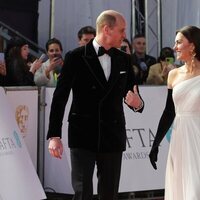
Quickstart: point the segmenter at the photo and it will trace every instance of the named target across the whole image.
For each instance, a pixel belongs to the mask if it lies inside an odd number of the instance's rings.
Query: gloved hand
[[[156,166],[158,151],[158,147],[152,147],[152,148],[149,155],[150,161],[152,165],[155,170],[157,169],[157,164]]]
[[[168,89],[168,94],[165,108],[162,115],[160,120],[159,123],[155,138],[153,144],[152,148],[149,155],[150,161],[154,169],[157,169],[157,165],[156,164],[158,156],[158,148],[161,142],[166,134],[168,130],[172,124],[175,117],[175,109],[172,96],[172,89]]]

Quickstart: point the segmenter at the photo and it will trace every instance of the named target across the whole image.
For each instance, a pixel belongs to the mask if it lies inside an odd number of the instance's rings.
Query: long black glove
[[[175,110],[173,101],[172,96],[172,89],[168,89],[168,94],[167,96],[166,105],[162,115],[160,119],[157,131],[154,142],[149,155],[150,161],[154,169],[157,169],[157,164],[156,166],[158,152],[158,148],[162,140],[166,134],[172,123],[174,119],[175,115]]]

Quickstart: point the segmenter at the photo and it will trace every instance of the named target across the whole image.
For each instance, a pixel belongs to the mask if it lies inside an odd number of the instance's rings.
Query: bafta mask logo
[[[25,105],[21,105],[17,106],[15,114],[15,116],[18,126],[23,137],[25,137],[27,134],[28,126],[29,110],[27,106]]]

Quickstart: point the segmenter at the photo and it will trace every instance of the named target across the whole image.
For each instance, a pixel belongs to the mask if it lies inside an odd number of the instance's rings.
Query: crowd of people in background
[[[167,84],[167,80],[169,71],[170,71],[175,68],[174,62],[175,60],[174,52],[172,48],[168,47],[163,47],[160,52],[160,56],[159,56],[156,64],[150,66],[149,72],[148,75],[146,82],[147,84],[152,85],[165,85]]]
[[[55,87],[64,61],[63,56],[62,58],[63,51],[61,42],[56,38],[51,38],[47,41],[46,46],[46,54],[44,54],[39,58],[33,59],[30,54],[29,47],[26,41],[21,38],[17,37],[13,37],[7,44],[4,52],[5,56],[5,61],[0,60],[0,86],[38,86]],[[175,60],[174,53],[173,49],[169,47],[165,47],[161,49],[160,56],[156,58],[146,53],[146,40],[145,36],[141,34],[136,34],[131,43],[127,38],[122,42],[121,46],[121,50],[124,51],[131,56],[132,68],[135,74],[136,80],[138,85],[166,85],[169,71],[178,66],[174,65]],[[77,36],[78,42],[78,46],[84,46],[92,39],[96,36],[96,31],[94,27],[90,26],[84,26],[78,31]]]
[[[157,59],[150,55],[146,54],[146,40],[144,36],[144,35],[139,34],[134,37],[132,44],[131,43],[128,39],[124,39],[121,46],[121,50],[126,52],[126,53],[131,55],[132,67],[133,71],[134,71],[137,82],[140,85],[166,85],[167,81],[168,74],[170,70],[175,68],[176,67],[175,62],[174,50],[173,49],[169,47],[165,47],[161,49],[160,55]]]

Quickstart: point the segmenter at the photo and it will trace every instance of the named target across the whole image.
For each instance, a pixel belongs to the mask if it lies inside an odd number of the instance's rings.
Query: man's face
[[[111,28],[108,29],[110,29],[108,33],[109,37],[109,42],[111,47],[120,48],[123,41],[126,37],[126,32],[125,34],[126,27],[126,23],[124,19],[122,18],[117,18],[117,21],[115,26]]]
[[[79,43],[79,46],[83,46],[87,44],[89,41],[95,37],[93,34],[83,34],[81,39],[80,39],[78,43]]]
[[[142,37],[134,39],[133,44],[133,48],[136,53],[140,54],[144,54],[146,50],[146,41],[144,37]]]

